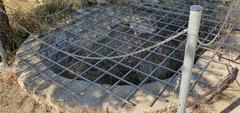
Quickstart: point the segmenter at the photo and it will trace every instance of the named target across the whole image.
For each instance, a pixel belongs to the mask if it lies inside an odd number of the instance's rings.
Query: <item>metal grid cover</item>
[[[181,67],[183,63],[184,48],[186,39],[186,33],[173,40],[153,49],[138,54],[116,59],[100,59],[96,60],[90,59],[83,59],[78,57],[70,56],[62,52],[63,51],[77,55],[89,57],[108,57],[127,54],[131,52],[137,51],[155,44],[168,38],[187,28],[188,24],[188,16],[191,5],[197,3],[192,3],[176,1],[170,4],[132,4],[125,6],[105,5],[101,5],[89,8],[81,12],[72,13],[72,20],[63,27],[58,27],[54,30],[41,38],[42,43],[34,46],[34,47],[20,53],[20,55],[25,55],[30,53],[34,54],[22,60],[22,63],[28,64],[33,68],[42,63],[48,67],[44,70],[38,70],[39,74],[47,70],[52,70],[56,75],[55,77],[50,79],[65,88],[75,80],[84,80],[91,83],[80,92],[87,90],[91,85],[95,85],[104,91],[127,103],[136,104],[129,101],[132,96],[139,90],[143,91],[155,97],[158,99],[167,87],[174,90],[176,86],[171,82],[181,75]],[[201,3],[204,7],[199,37],[204,42],[208,42],[215,37],[222,25],[223,16],[226,12],[228,7],[222,6],[219,1],[213,1],[208,3]],[[129,95],[125,97],[122,97],[112,91],[117,85],[132,85],[135,89],[128,93]],[[142,88],[140,86],[151,82],[159,82],[163,83],[165,88],[157,92],[152,92]],[[196,54],[196,59],[200,57],[206,50],[211,51],[217,51],[221,45],[218,45],[213,49],[209,47],[203,47],[199,45]],[[57,78],[61,76],[71,80],[66,83],[61,83]],[[201,67],[195,64],[194,67],[214,74],[214,72],[207,70],[206,67]],[[29,64],[34,57],[40,57],[42,60]],[[96,83],[106,84],[110,85],[110,88],[104,88]],[[213,61],[215,61],[211,58],[205,58]],[[31,43],[31,41],[26,41],[25,43]],[[194,85],[193,83],[192,88],[193,90]]]

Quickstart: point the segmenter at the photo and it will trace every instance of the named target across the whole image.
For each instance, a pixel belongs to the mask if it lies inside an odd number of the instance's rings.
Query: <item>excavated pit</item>
[[[129,11],[124,17],[118,16],[104,21],[103,26],[95,26],[91,22],[96,23],[102,22],[102,20],[93,20],[86,22],[89,18],[85,20],[81,21],[81,16],[79,18],[64,29],[71,29],[70,32],[61,33],[63,30],[58,29],[54,31],[54,35],[62,38],[52,37],[47,38],[44,41],[51,45],[56,45],[65,51],[76,54],[76,55],[93,57],[116,56],[133,52],[153,45],[164,40],[187,27],[188,18],[184,16],[179,16],[178,20],[174,20],[176,14],[168,14],[163,12],[159,12],[153,17],[149,17],[155,10],[135,7],[137,9],[130,11],[132,10],[126,9]],[[174,40],[152,51],[147,51],[131,56],[124,58],[98,60],[86,59],[86,63],[81,62],[73,66],[70,65],[75,63],[79,60],[70,56],[66,58],[62,52],[50,48],[46,51],[43,49],[49,47],[44,45],[40,48],[44,50],[44,55],[50,55],[51,60],[58,62],[66,67],[71,66],[70,70],[80,74],[91,81],[103,84],[107,84],[114,85],[117,81],[119,85],[128,85],[128,83],[121,81],[117,78],[112,76],[112,74],[124,79],[136,85],[140,84],[148,75],[155,77],[145,80],[144,84],[156,81],[156,79],[164,80],[171,78],[182,65],[183,63],[177,60],[183,60],[184,52],[175,51],[175,48],[184,49],[184,43],[181,42],[185,40],[184,36],[180,36],[177,40]],[[53,66],[51,70],[59,75],[68,79],[73,79],[82,80],[81,77],[75,78],[78,76],[70,71],[58,72],[62,70],[60,66]],[[91,17],[97,16],[110,17],[118,12],[110,7],[109,6],[105,12],[94,12]],[[75,44],[67,48],[63,47],[73,43]],[[209,28],[203,26],[202,30],[208,30]],[[95,65],[97,63],[97,68],[92,68],[91,65]],[[146,11],[144,12],[149,15],[144,15],[141,11]],[[202,37],[208,36],[207,34],[203,34]],[[203,51],[199,50],[196,52],[203,53]],[[91,68],[90,70],[82,73],[85,70]],[[107,70],[110,74],[103,72]],[[121,18],[115,21],[114,18]],[[167,24],[171,21],[171,25]],[[76,34],[81,37],[76,37]],[[167,58],[172,57],[177,59]],[[87,14],[92,12],[90,10]],[[114,21],[112,23],[108,21]],[[97,78],[101,79],[96,80]],[[50,53],[54,52],[54,54]],[[134,70],[130,69],[134,68]]]
[[[71,67],[71,71],[78,72],[80,74],[85,70],[91,68],[89,71],[85,72],[81,75],[92,81],[96,80],[99,76],[104,76],[95,82],[99,83],[112,85],[120,80],[115,77],[111,76],[111,74],[121,77],[126,76],[124,79],[136,85],[140,84],[146,77],[146,74],[150,74],[155,77],[162,80],[171,78],[175,73],[172,71],[177,71],[182,64],[181,62],[176,62],[175,60],[165,58],[171,53],[172,53],[171,57],[175,57],[179,59],[183,59],[183,52],[174,52],[175,50],[173,48],[181,46],[179,41],[172,41],[166,45],[173,47],[171,48],[162,46],[158,49],[153,52],[149,51],[143,52],[136,55],[118,59],[110,60],[94,60],[88,59],[84,60],[88,63],[79,63],[73,66],[71,65],[79,61],[78,59],[71,57],[65,57],[64,53],[52,50],[44,51],[45,56],[52,53],[56,53],[49,58],[56,62],[60,61],[59,63],[67,67]],[[154,25],[155,29],[153,28],[149,31],[145,31],[143,32],[132,29],[130,29],[132,24],[131,22],[126,22],[123,20],[128,20],[128,18],[133,18],[140,19],[145,17],[137,16],[135,15],[141,15],[137,12],[132,12],[125,18],[118,22],[119,25],[115,25],[107,26],[107,28],[112,29],[118,29],[115,31],[105,31],[104,28],[99,28],[95,26],[87,25],[91,27],[92,29],[107,35],[103,37],[97,35],[93,32],[85,31],[81,31],[81,28],[77,28],[79,32],[78,35],[83,37],[82,41],[81,39],[75,43],[76,39],[73,37],[68,37],[72,35],[71,33],[66,33],[60,34],[60,31],[54,31],[63,39],[51,38],[50,41],[47,37],[46,43],[53,45],[56,44],[60,48],[66,47],[69,43],[73,43],[82,47],[83,46],[88,45],[87,48],[93,51],[102,48],[95,53],[86,50],[75,46],[69,47],[63,50],[71,53],[75,52],[76,55],[87,56],[94,56],[101,57],[97,54],[104,56],[117,56],[123,53],[129,53],[139,48],[145,48],[153,45],[153,42],[159,42],[165,40],[163,37],[167,37],[171,35],[171,33],[165,32],[161,32],[160,28],[166,24],[159,23]],[[63,71],[59,75],[68,79],[76,79],[77,75],[72,73],[68,71]],[[60,66],[55,66],[50,69],[54,72],[57,73],[62,70]],[[85,35],[87,37],[91,37],[92,40],[96,40],[96,43],[90,44],[92,42],[88,40],[84,40]],[[146,24],[151,25],[165,15],[160,15],[160,17]],[[164,67],[170,68],[167,70],[158,66],[161,62]],[[167,30],[175,30],[180,28],[175,28],[168,26]],[[118,47],[123,45],[126,41],[129,44],[121,48],[119,50]],[[157,81],[153,79],[148,79],[145,83]],[[117,85],[126,85],[128,84],[121,81]],[[96,66],[101,69],[94,68],[90,66],[98,63]],[[103,72],[102,70],[110,72],[110,74]],[[64,39],[68,39],[69,42],[64,41]],[[123,35],[124,32],[127,32],[127,35]],[[41,49],[47,48],[43,46],[42,45]],[[135,70],[132,71],[130,70],[135,67]],[[153,34],[157,34],[159,36],[154,36]],[[82,80],[80,77],[76,80]],[[184,27],[188,26],[185,23]],[[152,38],[151,41],[146,41]],[[118,62],[123,63],[118,65]],[[177,23],[182,25],[184,23]],[[142,61],[143,58],[146,61]],[[105,14],[99,14],[102,15],[107,15]],[[77,24],[77,22],[72,24]],[[147,25],[142,27],[147,27]],[[109,68],[114,67],[111,69]]]

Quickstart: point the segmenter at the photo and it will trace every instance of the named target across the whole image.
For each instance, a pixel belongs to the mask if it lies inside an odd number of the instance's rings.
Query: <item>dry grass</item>
[[[11,9],[6,7],[8,14],[9,18],[10,17],[14,19],[10,19],[10,23],[13,30],[13,34],[9,37],[9,40],[4,40],[3,44],[11,64],[14,61],[14,57],[16,52],[18,48],[21,44],[29,35],[17,26],[16,23],[17,22],[32,32],[47,32],[48,28],[54,24],[55,24],[68,17],[68,16],[70,9],[56,16],[54,16],[47,18],[39,18],[39,17],[47,15],[56,13],[62,10],[71,3],[67,0],[47,0],[43,3],[40,4],[32,1],[28,2],[17,0],[5,0],[4,3],[8,6],[14,9]],[[12,10],[15,9],[17,10]]]

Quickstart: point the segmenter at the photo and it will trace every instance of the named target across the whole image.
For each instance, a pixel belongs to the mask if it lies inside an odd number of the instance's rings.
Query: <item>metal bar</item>
[[[196,48],[197,44],[197,36],[199,33],[200,24],[203,7],[202,6],[194,5],[192,7],[191,5],[190,13],[188,30],[188,34],[186,46],[185,51],[183,68],[182,75],[180,91],[179,96],[179,104],[178,113],[185,113],[185,109],[188,93],[189,93],[190,81],[192,74],[192,69],[194,61]]]

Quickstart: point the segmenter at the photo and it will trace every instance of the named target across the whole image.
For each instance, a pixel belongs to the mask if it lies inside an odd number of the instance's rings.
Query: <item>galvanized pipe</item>
[[[186,104],[190,86],[190,82],[192,75],[192,69],[194,61],[196,49],[197,44],[197,40],[199,32],[201,18],[203,7],[198,5],[193,5],[192,7],[191,5],[190,12],[189,23],[188,28],[187,41],[185,49],[185,53],[184,58],[183,68],[181,82],[179,97],[179,104],[178,113],[185,113]]]

